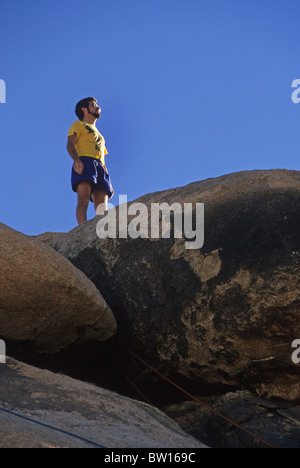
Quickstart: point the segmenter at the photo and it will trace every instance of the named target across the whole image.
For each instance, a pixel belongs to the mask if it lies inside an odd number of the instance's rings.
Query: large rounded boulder
[[[17,346],[22,346],[35,352],[42,353],[57,353],[75,343],[82,343],[90,341],[104,342],[116,334],[116,322],[111,310],[94,284],[79,270],[75,267],[64,257],[49,247],[1,223],[0,228],[0,336],[13,350]]]
[[[116,211],[116,238],[99,238],[105,219],[97,217],[65,234],[43,234],[39,238],[65,256],[95,284],[114,313],[118,324],[118,343],[131,350],[169,378],[195,393],[243,388],[254,389],[260,394],[294,401],[300,398],[299,367],[292,360],[292,343],[300,337],[300,232],[299,228],[300,210],[300,172],[285,170],[259,170],[236,173],[193,183],[187,186],[146,195],[135,201],[141,205],[135,217],[133,202],[128,203],[128,228],[142,226],[143,237],[120,234],[118,213],[125,208],[121,205]],[[201,236],[201,210],[197,213],[197,204],[204,204],[204,244],[187,249],[191,229],[180,236],[171,230],[171,236],[152,238],[145,231],[145,219],[151,224],[151,208],[163,203],[181,205],[183,217],[185,207],[193,207],[193,228],[196,233],[197,222]],[[155,388],[157,377],[151,370],[128,355],[124,348],[119,357],[121,364],[133,381],[148,392]],[[172,227],[175,223],[175,212],[170,218]],[[145,218],[137,218],[143,211]]]

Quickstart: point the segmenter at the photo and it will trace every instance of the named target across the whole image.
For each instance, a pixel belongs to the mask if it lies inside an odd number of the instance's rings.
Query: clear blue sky
[[[0,0],[0,78],[6,82],[6,103],[0,103],[1,202],[0,221],[26,234],[37,234],[47,231],[67,231],[76,226],[75,212],[76,198],[70,187],[71,160],[66,150],[67,131],[76,118],[74,108],[77,101],[87,96],[96,96],[102,109],[102,116],[96,126],[105,138],[109,154],[106,159],[115,191],[112,203],[117,204],[119,195],[127,195],[130,201],[146,193],[185,185],[195,181],[243,170],[283,168],[300,170],[300,105],[292,102],[292,81],[300,77],[300,30],[299,26],[300,0],[88,0]],[[90,204],[89,219],[95,215]]]

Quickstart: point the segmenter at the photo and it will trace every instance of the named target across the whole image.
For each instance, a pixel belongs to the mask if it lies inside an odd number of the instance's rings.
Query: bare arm
[[[76,133],[72,134],[74,135],[68,136],[67,145],[67,150],[74,162],[73,166],[75,171],[76,172],[81,175],[84,169],[84,166],[78,155],[76,151],[75,145],[78,139],[77,135]]]

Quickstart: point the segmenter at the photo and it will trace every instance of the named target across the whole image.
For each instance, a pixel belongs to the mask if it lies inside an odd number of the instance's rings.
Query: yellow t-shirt
[[[89,156],[100,160],[104,167],[105,165],[105,155],[108,154],[107,150],[105,146],[105,142],[104,138],[97,129],[95,125],[85,122],[77,120],[73,123],[69,129],[68,136],[70,136],[76,133],[78,138],[75,148],[78,156]]]

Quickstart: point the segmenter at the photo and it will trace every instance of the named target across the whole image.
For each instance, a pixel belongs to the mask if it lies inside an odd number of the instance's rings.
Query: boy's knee
[[[78,196],[77,204],[78,206],[87,208],[89,204],[90,200],[90,198],[89,197],[80,195],[81,196]]]

